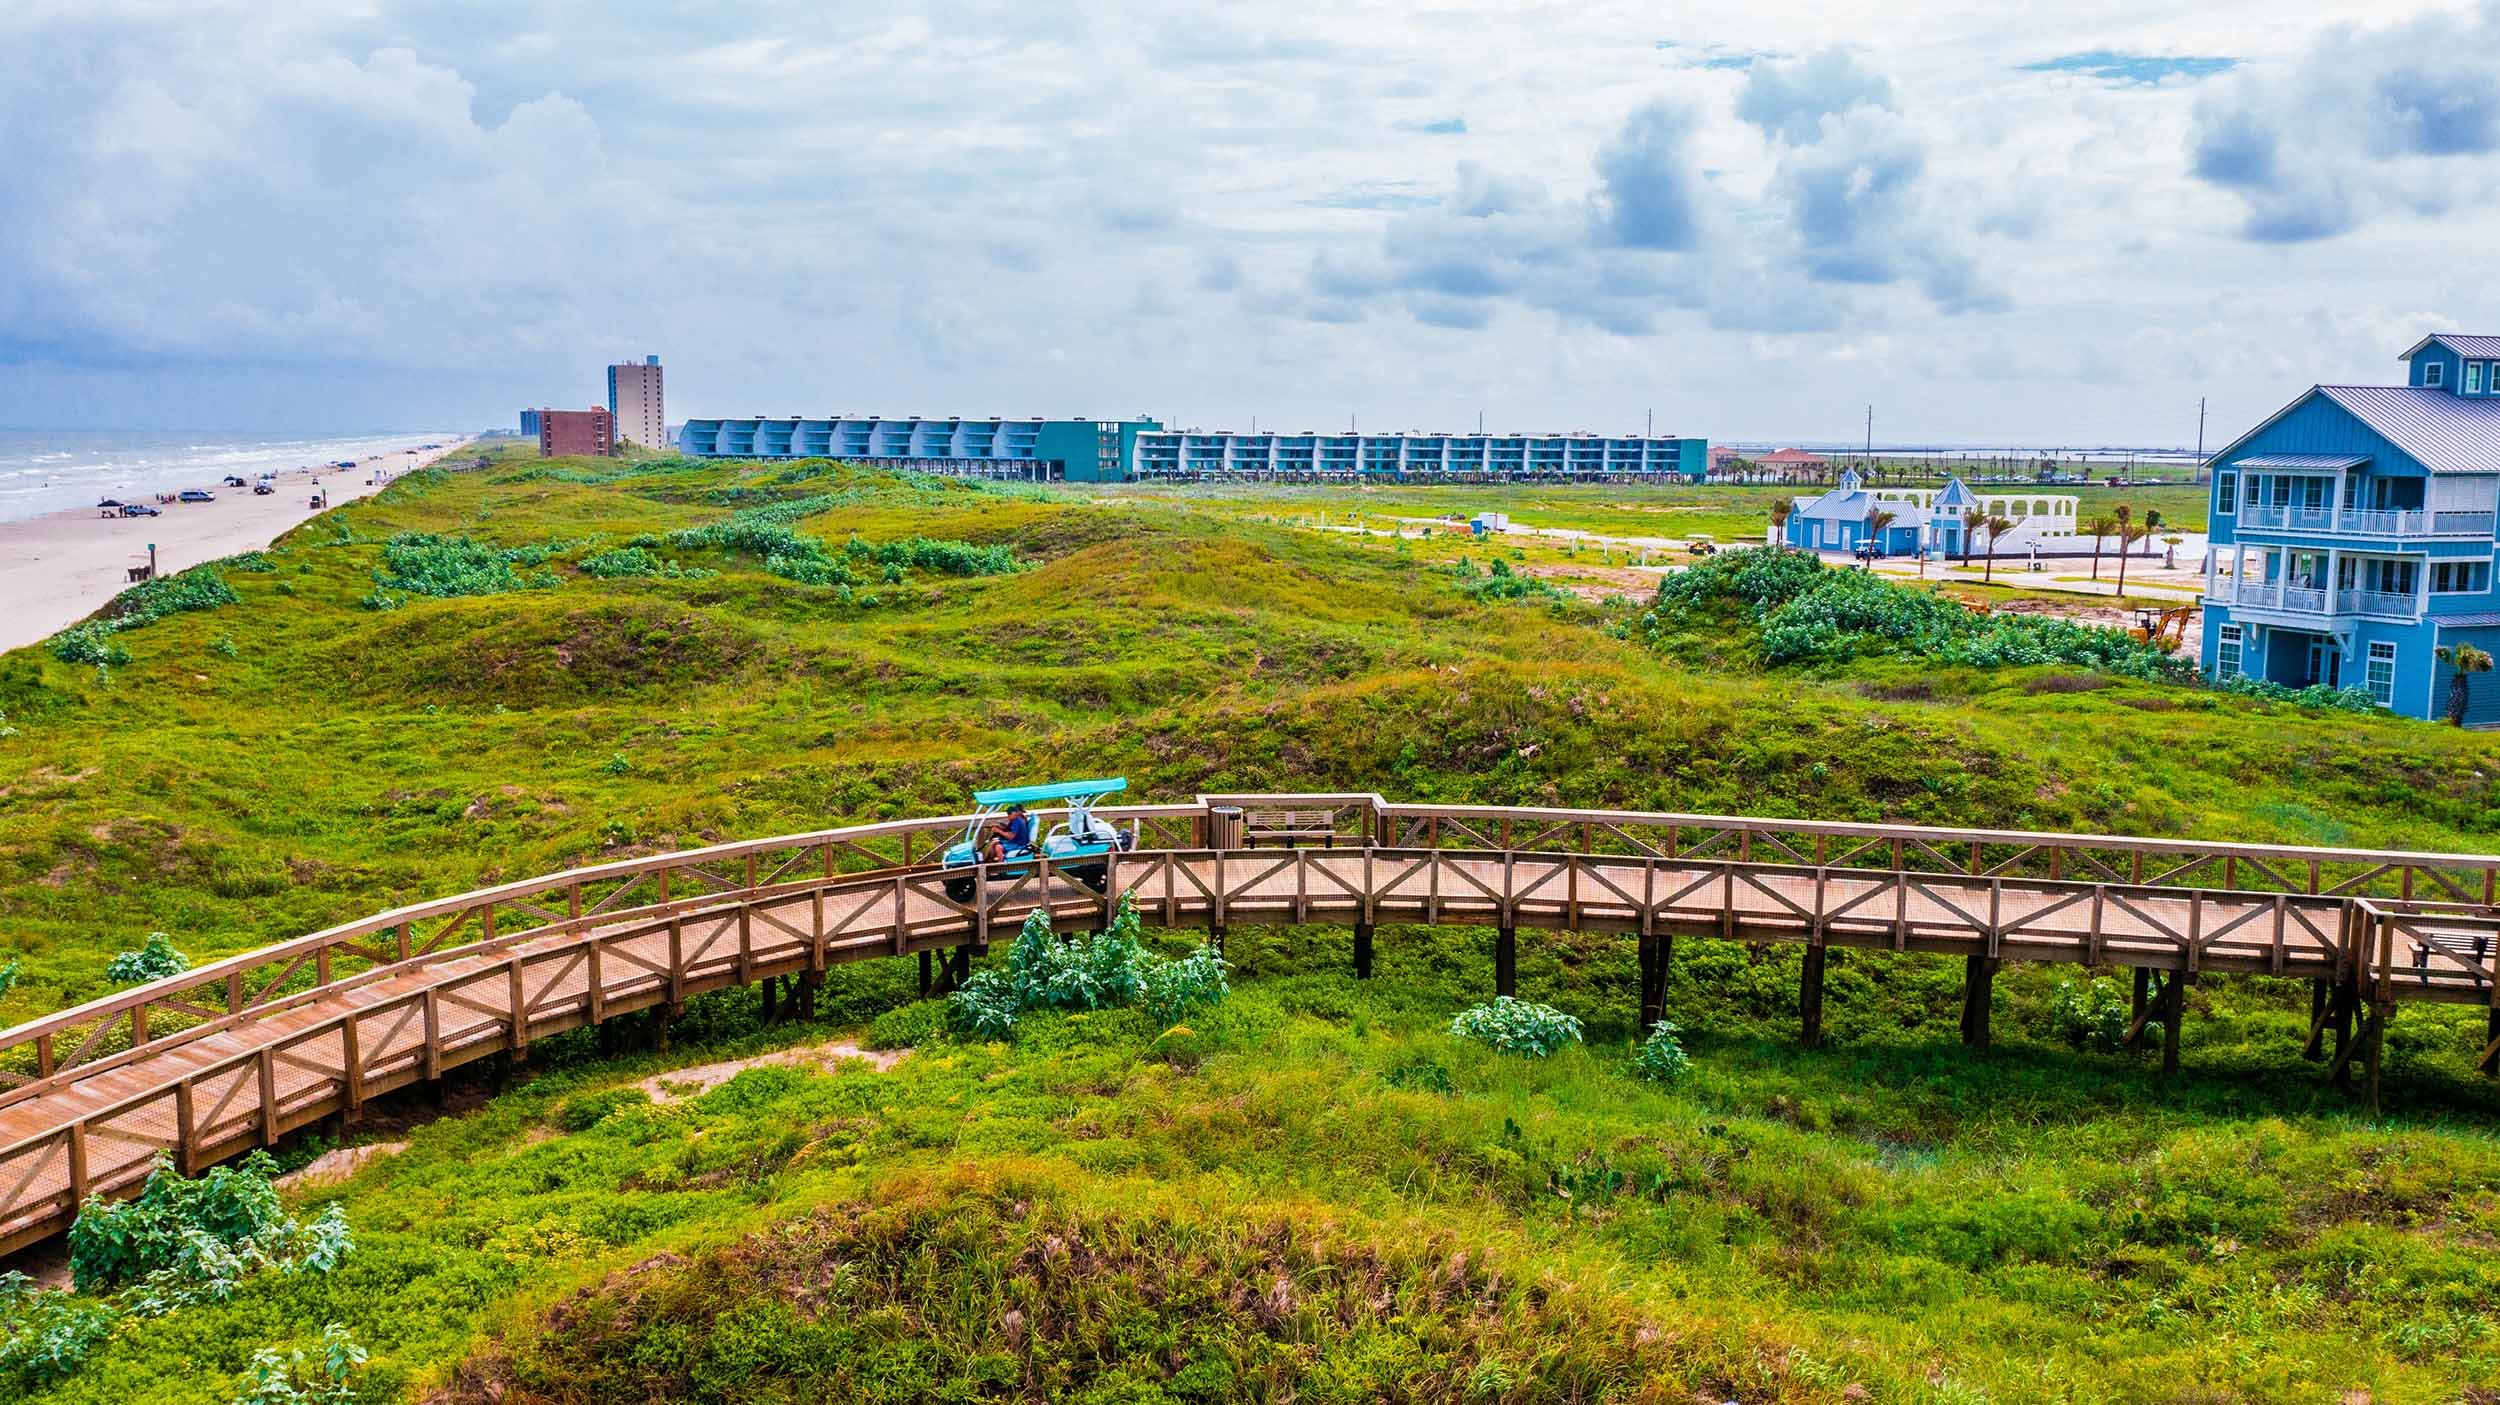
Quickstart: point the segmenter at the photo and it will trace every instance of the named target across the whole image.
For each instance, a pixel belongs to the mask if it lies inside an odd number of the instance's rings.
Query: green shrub
[[[119,666],[129,662],[129,655],[110,636],[119,632],[143,627],[171,614],[218,609],[236,602],[237,595],[213,566],[203,566],[148,581],[119,593],[101,615],[56,634],[50,642],[53,655],[62,662],[77,665]]]
[[[1680,1042],[1679,1030],[1672,1022],[1661,1020],[1652,1029],[1651,1033],[1634,1047],[1633,1065],[1636,1075],[1646,1081],[1670,1083],[1682,1078],[1690,1069],[1690,1059]]]
[[[553,1121],[564,1132],[577,1133],[588,1130],[622,1108],[652,1103],[649,1095],[637,1087],[624,1087],[583,1094],[567,1099],[556,1107]]]
[[[925,570],[936,574],[964,577],[1010,574],[1023,569],[1023,565],[1005,545],[979,546],[961,541],[914,537],[873,546],[855,538],[845,546],[848,554],[865,558],[884,568],[888,582],[900,582],[902,568]]]
[[[107,1304],[80,1301],[68,1293],[42,1288],[21,1272],[0,1273],[0,1385],[8,1386],[12,1396],[21,1396],[53,1384],[75,1371],[92,1349],[110,1335],[117,1313]]]
[[[93,1202],[83,1207],[68,1236],[73,1278],[80,1293],[125,1286],[118,1307],[134,1315],[153,1317],[197,1301],[226,1299],[242,1279],[265,1267],[285,1273],[333,1271],[353,1247],[342,1206],[334,1204],[308,1226],[286,1215],[271,1180],[277,1164],[264,1152],[256,1150],[235,1166],[215,1168],[196,1180],[181,1176],[161,1153],[138,1196],[130,1202]]]
[[[622,752],[612,754],[608,761],[602,765],[601,770],[608,775],[622,775],[630,773],[633,769],[632,762]]]
[[[2372,713],[2382,710],[2381,705],[2366,689],[2356,687],[2330,688],[2320,684],[2297,688],[2246,675],[2213,681],[2209,684],[2217,691],[2269,701],[2285,702],[2306,708]]]
[[[332,1322],[324,1327],[321,1354],[317,1360],[308,1360],[301,1349],[282,1354],[274,1348],[263,1348],[255,1352],[248,1370],[246,1390],[235,1398],[234,1405],[352,1405],[356,1398],[353,1377],[369,1357],[344,1325]]]
[[[215,564],[227,570],[249,573],[271,573],[278,570],[277,564],[263,551],[249,551],[222,559]]]
[[[234,640],[229,636],[221,636],[208,646],[210,652],[221,658],[232,660],[239,659],[240,651]]]
[[[1487,572],[1479,573],[1468,558],[1462,557],[1452,569],[1463,595],[1476,602],[1510,602],[1538,600],[1559,604],[1570,599],[1567,594],[1543,580],[1513,572],[1508,562],[1495,558]]]
[[[111,636],[115,627],[110,621],[94,620],[66,629],[52,638],[49,645],[55,657],[62,662],[74,665],[121,666],[130,662],[130,656]]]
[[[2050,999],[2051,1022],[2058,1036],[2073,1047],[2115,1051],[2122,1048],[2132,1019],[2130,999],[2118,991],[2115,983],[2092,978],[2079,983],[2071,979],[2059,981]]]
[[[1453,1035],[1487,1045],[1499,1051],[1531,1057],[1545,1057],[1581,1039],[1581,1021],[1551,1007],[1502,995],[1493,1001],[1469,1007],[1454,1018],[1448,1030]]]
[[[703,568],[689,569],[681,567],[675,559],[664,559],[644,547],[628,545],[585,557],[578,565],[583,574],[602,579],[640,578],[701,579],[716,576],[717,572]]]
[[[1022,1014],[1035,1009],[1091,1010],[1141,1003],[1150,1016],[1170,1024],[1192,1011],[1219,1003],[1229,994],[1222,958],[1207,947],[1179,960],[1160,960],[1144,952],[1139,937],[1142,925],[1131,899],[1124,895],[1104,931],[1073,940],[1061,940],[1052,930],[1047,912],[1030,914],[1009,951],[1005,969],[980,971],[950,998],[954,1021],[960,1029],[988,1039],[1008,1037]]]
[[[0,999],[3,999],[14,990],[21,976],[23,963],[22,959],[13,959],[8,962],[0,965]]]
[[[118,953],[107,966],[107,978],[126,985],[142,984],[176,975],[188,970],[191,963],[186,955],[173,947],[167,934],[161,931],[151,933],[141,948]]]
[[[1150,1017],[1164,1024],[1178,1024],[1196,1011],[1224,1002],[1230,992],[1224,959],[1211,943],[1203,944],[1184,957],[1152,964],[1145,970],[1142,1006]]]
[[[465,537],[422,532],[397,533],[384,544],[382,562],[373,574],[379,587],[437,598],[481,596],[552,587],[558,583],[554,575],[546,573],[525,577],[515,570],[515,565],[538,565],[561,546],[555,545],[503,549]]]

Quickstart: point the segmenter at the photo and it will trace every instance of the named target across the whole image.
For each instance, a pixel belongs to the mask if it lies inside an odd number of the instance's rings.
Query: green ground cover
[[[1585,1021],[1587,1045],[1529,1062],[1448,1035],[1451,1018],[1492,988],[1484,933],[1384,930],[1376,981],[1348,978],[1343,932],[1233,932],[1233,998],[1173,1031],[1133,1008],[1027,1012],[1002,1044],[949,1036],[898,965],[845,969],[826,993],[827,1029],[756,1028],[751,1000],[707,1000],[680,1026],[677,1053],[603,1060],[587,1035],[548,1043],[536,1082],[412,1134],[413,1150],[293,1209],[343,1205],[357,1249],[330,1274],[249,1278],[230,1298],[123,1325],[50,1399],[230,1399],[259,1347],[318,1349],[333,1320],[371,1350],[362,1399],[450,1388],[455,1398],[1367,1398],[1844,1400],[2454,1399],[2500,1370],[2491,1295],[2500,1177],[2473,1011],[2405,1009],[2392,1030],[2387,1120],[2369,1121],[2296,1056],[2307,993],[2256,980],[2196,985],[2181,1079],[2091,1046],[2089,1009],[2048,971],[2008,972],[1995,1054],[1957,1048],[1958,966],[1925,957],[1835,957],[1825,1050],[1794,1047],[1796,952],[1683,943],[1669,999],[1693,1068],[1665,1085],[1633,1077],[1630,943],[1569,935],[1524,942],[1521,994]],[[2500,761],[2486,737],[2058,665],[1982,669],[1891,657],[1774,661],[1747,628],[1632,631],[1639,611],[1495,587],[1483,547],[1311,532],[1318,490],[1058,489],[937,482],[835,466],[507,461],[482,472],[419,474],[308,525],[224,581],[235,599],[112,634],[126,662],[68,664],[40,646],[0,658],[0,965],[23,963],[0,1011],[11,1022],[109,989],[107,962],[160,930],[196,962],[407,900],[607,856],[956,807],[978,785],[1122,772],[1142,800],[1221,790],[1365,787],[1412,799],[1607,805],[2474,850],[2500,828]],[[686,1102],[581,1101],[657,1071],[845,1028],[921,1049],[889,1072],[761,1070]],[[791,579],[718,524],[777,503],[806,503],[776,525],[861,586]],[[1617,499],[1600,488],[1485,497],[1519,516]],[[521,588],[419,594],[379,580],[504,581]]]

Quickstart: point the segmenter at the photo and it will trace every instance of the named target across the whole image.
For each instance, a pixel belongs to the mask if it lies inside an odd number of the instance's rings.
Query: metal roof
[[[2435,474],[2500,474],[2500,399],[2459,396],[2439,388],[2384,386],[2320,386],[2315,389]]]
[[[2251,456],[2237,460],[2227,467],[2248,468],[2337,470],[2360,466],[2370,461],[2367,455],[2300,454],[2269,454]]]
[[[2500,612],[2478,612],[2467,614],[2430,616],[2431,622],[2442,628],[2476,628],[2500,626]]]
[[[2435,333],[2425,337],[2401,355],[2398,359],[2409,360],[2420,352],[2423,347],[2436,343],[2442,345],[2466,358],[2500,357],[2500,336]]]
[[[1022,802],[1026,803],[1094,796],[1126,790],[1125,778],[1099,779],[976,791],[973,797],[977,805],[988,806]]]

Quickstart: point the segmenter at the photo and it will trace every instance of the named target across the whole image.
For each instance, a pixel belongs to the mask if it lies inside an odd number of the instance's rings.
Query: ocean
[[[0,520],[18,520],[68,508],[90,506],[102,498],[152,494],[194,487],[214,488],[229,473],[251,479],[263,470],[284,471],[344,460],[399,455],[399,451],[430,442],[451,442],[463,436],[449,430],[327,437],[264,437],[208,432],[152,432],[0,429]]]

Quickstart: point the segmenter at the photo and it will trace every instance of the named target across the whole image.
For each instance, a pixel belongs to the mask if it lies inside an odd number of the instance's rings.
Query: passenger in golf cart
[[[1109,778],[975,792],[976,808],[961,839],[941,855],[941,868],[965,872],[945,881],[945,892],[956,902],[970,901],[977,889],[976,868],[985,863],[993,865],[992,880],[1021,878],[1033,873],[1035,856],[1045,857],[1055,870],[1102,891],[1107,883],[1107,855],[1135,847],[1136,829],[1121,830],[1093,813],[1101,798],[1125,791],[1125,778]],[[1067,818],[1034,842],[1035,824],[1026,806],[1064,801]]]

